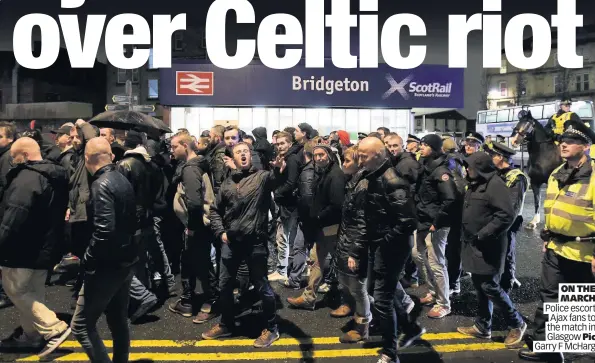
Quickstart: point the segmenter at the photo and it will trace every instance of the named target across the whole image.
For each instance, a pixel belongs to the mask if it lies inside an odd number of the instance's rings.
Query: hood
[[[266,139],[267,137],[267,129],[264,127],[258,127],[253,130],[252,131],[253,136],[257,139]]]
[[[7,176],[7,180],[11,180],[22,170],[26,169],[33,170],[43,175],[49,179],[61,179],[68,180],[67,172],[64,168],[57,164],[48,160],[43,160],[41,161],[30,161],[26,163],[16,165],[10,170]]]
[[[496,169],[493,163],[492,159],[488,154],[481,152],[476,152],[471,155],[464,160],[465,166],[468,168],[472,168],[477,171],[479,176],[485,180],[488,180],[496,174]]]
[[[297,154],[296,155],[303,149],[303,145],[302,144],[294,143],[289,149],[285,155],[285,159],[286,159],[293,154]]]
[[[141,145],[140,145],[135,148],[127,151],[124,154],[124,156],[133,155],[141,155],[144,159],[146,162],[150,162],[151,158],[145,147]]]

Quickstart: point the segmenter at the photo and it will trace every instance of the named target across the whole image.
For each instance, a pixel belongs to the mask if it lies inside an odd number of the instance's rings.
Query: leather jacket
[[[116,171],[115,165],[109,164],[98,170],[94,175],[95,179],[91,186],[92,207],[93,211],[92,228],[92,237],[84,256],[84,265],[87,272],[91,273],[99,269],[104,269],[130,267],[137,262],[140,253],[139,240],[135,235],[137,228],[135,213],[135,197],[134,190],[131,184],[120,172]]]

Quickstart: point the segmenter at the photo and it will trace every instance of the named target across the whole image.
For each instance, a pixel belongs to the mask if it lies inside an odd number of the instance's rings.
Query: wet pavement
[[[162,361],[179,362],[225,361],[284,362],[376,362],[379,337],[375,336],[369,344],[341,345],[337,339],[349,325],[350,318],[336,319],[329,317],[329,309],[322,300],[314,312],[297,311],[286,307],[285,298],[299,293],[273,284],[275,290],[278,294],[279,324],[281,339],[270,348],[258,350],[252,347],[253,340],[259,335],[262,325],[256,318],[258,314],[247,314],[239,319],[241,336],[221,341],[201,341],[200,334],[212,326],[214,321],[201,325],[192,324],[192,319],[184,318],[167,310],[167,305],[159,308],[132,326],[131,361],[144,362]],[[462,284],[462,294],[452,299],[452,314],[442,320],[432,320],[425,316],[429,308],[416,305],[415,313],[419,314],[419,320],[428,332],[411,347],[399,352],[400,361],[431,363],[443,362],[470,363],[488,363],[521,362],[515,350],[507,350],[503,344],[506,326],[496,309],[493,329],[495,333],[491,340],[469,339],[456,332],[456,327],[472,325],[476,310],[475,294],[467,277]],[[513,301],[530,326],[539,298],[538,293],[542,243],[537,235],[541,225],[534,231],[522,229],[519,233],[517,243],[517,277],[523,285],[512,293]],[[70,309],[70,288],[63,286],[52,286],[47,289],[47,305],[66,321],[70,321],[72,313]],[[75,362],[87,360],[78,343],[72,337],[48,360]],[[14,307],[0,311],[0,337],[8,337],[19,324],[18,315]],[[0,361],[5,362],[39,360],[30,353],[12,354],[0,352]],[[533,199],[530,191],[527,196],[524,212],[525,221],[532,219]],[[105,346],[111,347],[110,336],[103,317],[99,325],[99,334],[107,341]],[[415,297],[422,297],[426,291],[423,286],[409,291]],[[577,362],[594,362],[593,358],[584,357],[573,360]],[[173,297],[167,303],[175,301]]]

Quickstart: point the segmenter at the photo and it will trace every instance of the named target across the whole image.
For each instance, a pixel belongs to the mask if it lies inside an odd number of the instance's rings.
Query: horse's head
[[[518,117],[519,121],[513,130],[510,140],[513,146],[518,146],[531,137],[535,129],[536,125],[538,121],[534,119],[529,110],[522,109],[519,113]]]

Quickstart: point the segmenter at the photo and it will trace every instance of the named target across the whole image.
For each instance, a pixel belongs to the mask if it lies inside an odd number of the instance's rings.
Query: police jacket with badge
[[[491,275],[503,272],[507,246],[507,232],[516,217],[511,198],[504,198],[510,193],[505,183],[496,173],[491,157],[485,153],[474,153],[466,159],[467,169],[473,168],[479,175],[474,179],[468,174],[470,181],[465,197],[462,219],[462,261],[464,270],[474,274]]]
[[[405,178],[399,176],[388,159],[380,167],[372,171],[366,171],[363,176],[368,182],[368,191],[364,208],[368,233],[367,240],[373,243],[401,243],[404,248],[410,249],[408,238],[416,228],[415,206],[410,185]]]
[[[434,153],[430,156],[423,159],[423,167],[415,195],[415,200],[417,208],[418,230],[428,230],[432,225],[437,229],[451,226],[450,220],[454,217],[451,215],[453,204],[457,199],[457,189],[451,172],[448,167],[448,160],[445,154]]]
[[[573,168],[566,162],[555,170],[554,170],[548,181],[546,192],[546,198],[544,202],[545,226],[549,238],[543,238],[549,241],[548,248],[553,250],[557,254],[569,260],[580,262],[591,262],[595,254],[592,241],[576,241],[576,237],[595,237],[595,212],[593,207],[595,203],[595,162],[585,155],[583,162]],[[595,133],[582,122],[568,121],[565,125],[565,130],[562,137],[575,140],[583,145],[592,144],[595,140]]]
[[[550,117],[550,118],[545,126],[546,132],[557,141],[559,141],[559,136],[564,132],[564,126],[565,122],[571,120],[575,122],[582,122],[581,118],[576,113],[572,112],[566,112],[560,109],[557,113]]]

